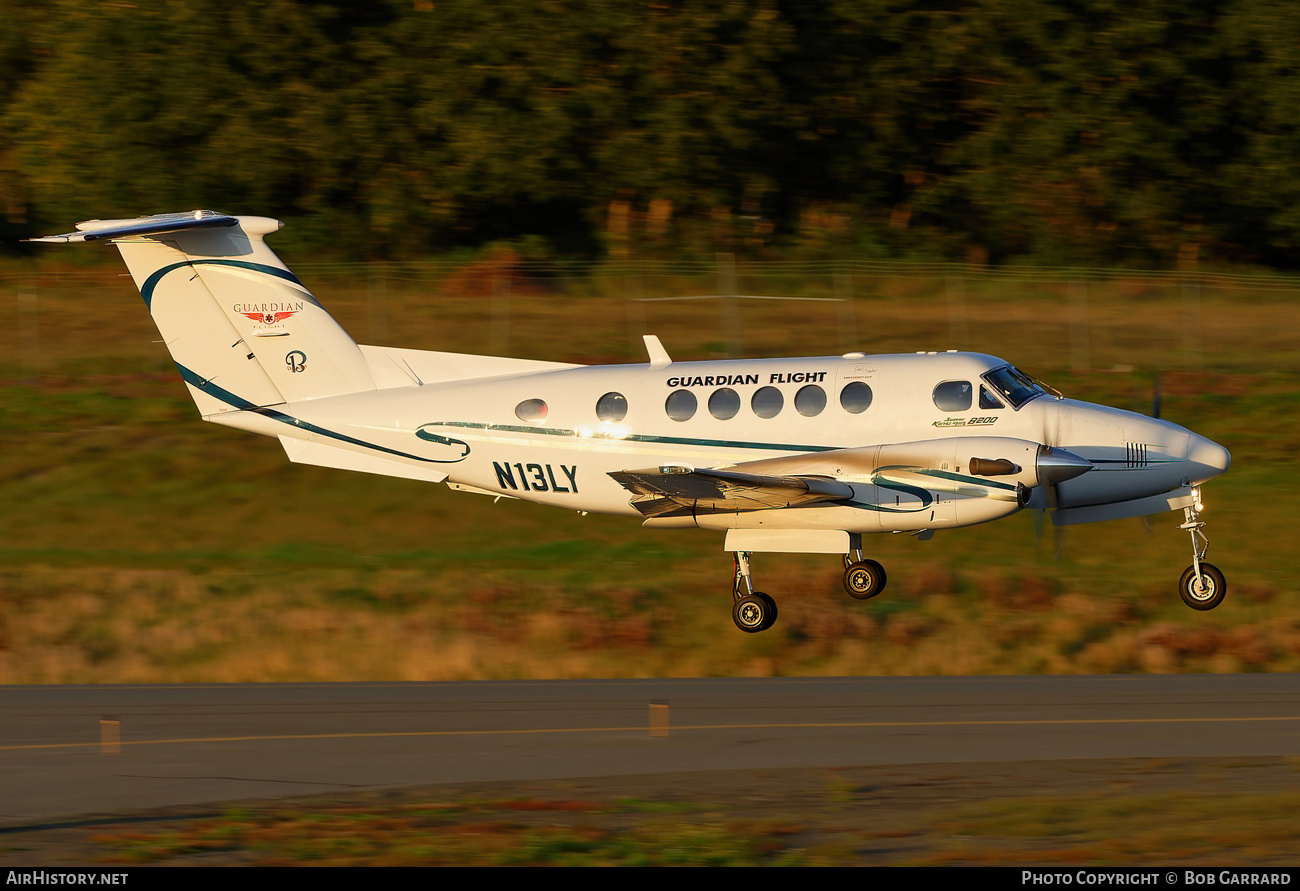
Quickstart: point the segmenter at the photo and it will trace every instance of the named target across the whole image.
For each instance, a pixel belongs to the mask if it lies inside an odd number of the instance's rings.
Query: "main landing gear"
[[[738,628],[748,634],[769,629],[777,620],[778,608],[773,598],[754,589],[750,566],[750,552],[736,550],[733,554],[734,568],[732,618]],[[887,581],[885,570],[877,561],[865,559],[860,549],[855,549],[844,557],[844,585],[849,594],[859,600],[871,599],[882,591]]]
[[[1227,592],[1226,580],[1222,572],[1215,566],[1204,560],[1208,547],[1208,540],[1203,531],[1205,523],[1199,519],[1203,506],[1199,498],[1199,492],[1193,491],[1195,500],[1192,506],[1184,508],[1185,521],[1179,528],[1190,531],[1193,548],[1193,562],[1183,573],[1179,582],[1179,593],[1184,603],[1193,609],[1203,611],[1212,609],[1221,603]]]
[[[854,599],[865,600],[875,597],[883,590],[887,582],[887,575],[882,565],[876,561],[864,559],[861,549],[855,549],[852,553],[844,556],[845,571],[843,581],[846,590]]]
[[[768,594],[754,591],[750,569],[749,552],[738,551],[733,553],[734,569],[733,596],[733,620],[739,629],[747,633],[754,633],[766,630],[775,623],[778,612],[776,603]]]

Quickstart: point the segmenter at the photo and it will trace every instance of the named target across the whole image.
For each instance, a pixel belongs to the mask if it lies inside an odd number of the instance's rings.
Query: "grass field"
[[[714,532],[644,532],[635,521],[573,514],[449,491],[440,486],[288,464],[277,442],[200,422],[128,278],[112,266],[13,265],[0,270],[0,300],[10,320],[0,331],[0,486],[0,683],[323,680],[807,674],[904,674],[1293,671],[1300,668],[1300,612],[1286,545],[1297,533],[1297,509],[1287,500],[1300,481],[1300,335],[1292,318],[1296,292],[1260,277],[1195,288],[1138,275],[1087,282],[941,273],[827,275],[741,267],[734,287],[739,294],[849,298],[847,302],[717,301],[654,302],[653,297],[716,294],[715,277],[670,272],[523,276],[485,262],[458,271],[416,266],[362,270],[289,263],[358,340],[417,348],[483,351],[566,361],[639,361],[639,334],[657,333],[675,358],[835,354],[853,346],[873,352],[963,348],[998,354],[1080,398],[1147,412],[1159,371],[1164,415],[1228,446],[1233,469],[1205,489],[1212,560],[1226,572],[1231,590],[1223,607],[1203,615],[1184,608],[1174,589],[1191,547],[1176,515],[1071,528],[1057,559],[1050,525],[1039,550],[1030,514],[921,541],[886,535],[867,544],[890,573],[890,588],[865,605],[843,595],[836,558],[760,555],[755,573],[782,605],[779,623],[765,635],[741,635],[729,620],[731,562]]]
[[[1298,841],[1294,758],[1172,760],[1168,758],[842,767],[838,768],[703,772],[368,790],[274,802],[239,802],[220,806],[167,808],[32,827],[6,834],[0,846],[0,866],[53,865],[176,866],[277,865],[359,866],[504,865],[940,865],[1204,867],[1290,865]]]

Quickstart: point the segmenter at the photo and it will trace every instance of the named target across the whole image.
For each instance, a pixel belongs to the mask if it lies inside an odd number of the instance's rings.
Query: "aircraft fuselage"
[[[291,412],[308,430],[269,421],[261,410],[228,413],[210,419],[277,435],[298,435],[332,446],[373,453],[378,445],[393,462],[436,467],[450,482],[483,491],[581,511],[638,516],[626,490],[609,475],[633,467],[721,468],[763,459],[820,453],[878,443],[915,443],[974,437],[1011,439],[1063,448],[1093,463],[1092,471],[1059,484],[1059,507],[1072,508],[1145,498],[1196,485],[1227,469],[1227,450],[1173,423],[1113,408],[1037,393],[1016,408],[983,378],[1007,362],[975,353],[918,354],[681,362],[658,368],[642,365],[568,367],[490,378],[399,387],[295,403]],[[852,509],[819,509],[813,525],[867,532],[883,530],[877,520]],[[940,408],[940,385],[958,398]],[[854,485],[869,485],[869,476],[840,475]],[[960,384],[968,386],[969,405],[961,408]],[[616,405],[602,420],[601,398]],[[952,519],[938,526],[968,525]]]

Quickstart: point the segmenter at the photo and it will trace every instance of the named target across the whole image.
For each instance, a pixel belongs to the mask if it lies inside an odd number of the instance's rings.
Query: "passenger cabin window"
[[[794,400],[796,410],[805,417],[813,417],[819,415],[824,409],[827,401],[825,391],[819,386],[811,384],[803,387],[796,393]]]
[[[949,412],[964,411],[969,409],[972,404],[972,384],[966,381],[946,381],[939,384],[934,388],[933,397],[934,404],[942,411]]]
[[[599,420],[610,422],[618,422],[623,420],[627,413],[628,406],[626,398],[620,393],[610,391],[599,398],[596,405],[596,413]]]
[[[694,394],[688,390],[680,389],[671,393],[666,399],[665,408],[668,415],[673,421],[687,421],[693,417],[697,409],[697,400]]]
[[[872,404],[873,396],[871,387],[866,383],[859,381],[849,383],[842,388],[840,395],[840,404],[845,411],[855,414],[862,413]]]
[[[755,415],[761,418],[769,419],[777,416],[783,408],[784,397],[776,387],[764,386],[755,392],[751,398],[751,407]]]
[[[1003,404],[987,387],[981,384],[980,388],[979,407],[982,409],[1000,409],[1005,408]]]
[[[548,405],[542,399],[528,399],[518,404],[515,410],[515,414],[519,419],[532,422],[539,422],[545,420],[548,412]]]
[[[711,415],[715,418],[721,420],[728,420],[734,417],[740,409],[741,401],[739,394],[735,390],[728,388],[722,388],[715,391],[708,400],[708,408]]]

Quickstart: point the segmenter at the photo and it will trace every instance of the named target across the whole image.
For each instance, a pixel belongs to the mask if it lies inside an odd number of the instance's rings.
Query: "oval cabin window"
[[[518,404],[515,410],[515,414],[519,419],[532,422],[540,422],[546,418],[548,411],[548,405],[542,399],[528,399]]]
[[[621,421],[626,417],[628,406],[626,398],[620,393],[610,391],[599,398],[596,405],[596,412],[598,419],[602,421],[615,422]]]
[[[541,401],[541,399],[525,399],[515,407],[515,418],[522,420],[546,420],[546,403]]]
[[[854,381],[844,386],[840,395],[840,402],[843,409],[848,412],[855,414],[862,413],[871,406],[873,398],[872,388],[867,384],[860,381]]]
[[[697,400],[694,394],[688,390],[680,389],[670,394],[667,398],[665,405],[665,409],[669,417],[675,421],[687,421],[693,417],[697,408]]]
[[[766,386],[756,390],[751,399],[751,407],[755,415],[761,418],[769,419],[777,416],[783,408],[784,398],[781,392],[774,387]]]
[[[805,417],[813,417],[819,415],[824,409],[827,401],[825,392],[819,385],[811,384],[801,388],[795,395],[794,402],[796,410]]]
[[[715,418],[721,420],[728,420],[734,417],[740,409],[741,401],[739,394],[735,390],[728,388],[722,388],[714,392],[709,398],[708,407],[710,414]]]

